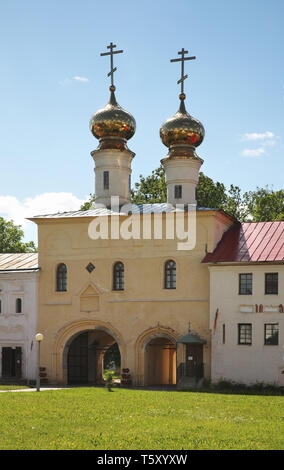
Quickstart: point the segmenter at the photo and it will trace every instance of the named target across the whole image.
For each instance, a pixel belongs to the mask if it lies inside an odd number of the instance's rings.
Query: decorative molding
[[[43,304],[46,305],[52,306],[57,305],[72,305],[72,302],[67,302],[63,303],[55,302],[51,303],[53,302],[47,302]]]
[[[208,299],[121,299],[117,300],[108,300],[109,303],[131,302],[208,302]]]

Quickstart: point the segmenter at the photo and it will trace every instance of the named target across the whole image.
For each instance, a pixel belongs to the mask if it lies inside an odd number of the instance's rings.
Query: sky
[[[136,118],[136,134],[127,144],[136,155],[132,164],[132,185],[139,180],[140,173],[146,176],[160,165],[160,161],[168,152],[160,140],[159,131],[161,124],[175,113],[179,106],[179,92],[180,64],[170,62],[183,47],[197,58],[185,64],[185,72],[190,76],[185,82],[186,106],[189,113],[202,122],[205,128],[205,139],[196,152],[204,161],[201,170],[215,181],[223,182],[228,188],[232,183],[247,191],[268,185],[273,190],[283,189],[284,124],[284,0],[179,0],[175,2],[166,0],[139,1],[53,0],[46,2],[31,0],[1,0],[0,5],[0,46],[2,71],[0,75],[0,215],[22,225],[25,232],[25,240],[37,241],[36,226],[25,218],[33,215],[78,209],[94,190],[94,163],[89,153],[99,145],[88,129],[91,115],[107,103],[109,98],[109,58],[99,56],[111,41],[125,52],[115,56],[115,74],[116,96],[118,103]]]

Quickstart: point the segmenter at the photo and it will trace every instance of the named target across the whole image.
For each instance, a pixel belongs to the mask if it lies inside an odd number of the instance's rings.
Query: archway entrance
[[[119,347],[115,348],[116,340],[108,333],[102,330],[93,330],[78,333],[70,339],[66,345],[67,361],[67,378],[68,384],[103,384],[105,368],[104,359],[105,354],[110,348],[115,349],[116,353],[113,357],[113,361],[108,360],[106,366],[117,372],[117,367],[115,362],[120,362],[120,356]]]
[[[147,385],[171,385],[176,384],[176,346],[174,342],[164,337],[157,337],[148,342],[145,349],[145,376]]]

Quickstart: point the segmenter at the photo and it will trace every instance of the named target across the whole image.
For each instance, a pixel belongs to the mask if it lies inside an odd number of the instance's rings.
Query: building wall
[[[0,325],[0,378],[2,375],[2,347],[22,347],[22,378],[29,380],[35,380],[36,374],[36,348],[35,339],[37,319],[37,301],[38,273],[25,273],[17,272],[11,273],[8,272],[4,273],[0,273],[0,296],[1,304]],[[16,298],[22,298],[22,313],[16,313]]]
[[[242,383],[251,384],[258,382],[267,383],[274,383],[284,386],[284,313],[280,312],[279,306],[284,304],[284,264],[252,264],[250,265],[226,265],[210,266],[210,326],[212,330],[212,380],[216,382],[223,379]],[[264,345],[264,324],[279,323],[279,345]],[[238,323],[252,323],[252,345],[238,345],[238,327]],[[253,286],[252,295],[239,295],[239,273],[253,273]],[[278,272],[278,294],[265,294],[265,273]],[[225,324],[225,344],[223,344],[223,324]],[[218,308],[217,325],[214,331],[214,324]],[[264,312],[259,312],[261,304]]]
[[[88,228],[91,218],[49,219],[35,219],[39,226],[39,264],[41,271],[39,286],[39,306],[38,329],[45,335],[41,347],[42,365],[46,367],[50,382],[65,383],[67,379],[66,362],[66,345],[74,335],[87,330],[100,329],[112,335],[118,343],[121,352],[122,368],[129,368],[135,383],[143,385],[145,381],[145,347],[152,338],[163,337],[174,342],[182,335],[187,333],[189,321],[192,330],[208,341],[204,349],[205,371],[206,377],[210,376],[209,287],[209,272],[207,266],[200,263],[206,251],[214,249],[223,232],[232,224],[232,219],[220,212],[212,211],[199,211],[197,215],[197,243],[195,249],[190,251],[177,250],[177,240],[92,240],[88,235]],[[173,290],[164,289],[164,263],[170,259],[176,260],[177,269],[177,288]],[[112,278],[113,264],[118,261],[123,261],[125,268],[125,290],[118,292],[112,291]],[[55,292],[56,270],[59,263],[65,263],[68,270],[67,280],[68,288],[67,292]],[[91,261],[96,269],[90,274],[85,268]]]

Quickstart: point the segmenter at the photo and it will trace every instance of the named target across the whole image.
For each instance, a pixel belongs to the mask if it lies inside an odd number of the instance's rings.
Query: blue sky
[[[133,162],[132,182],[138,181],[139,174],[148,175],[168,152],[159,139],[159,129],[163,121],[175,113],[179,105],[177,81],[180,73],[180,65],[169,62],[183,46],[198,60],[186,63],[186,73],[190,74],[185,84],[187,110],[204,124],[206,133],[204,141],[197,151],[204,160],[202,172],[228,186],[232,183],[239,186],[244,191],[267,185],[276,189],[283,187],[284,113],[284,0],[231,0],[129,1],[66,0],[42,2],[31,0],[8,0],[0,3],[0,35],[2,71],[0,77],[1,112],[0,117],[0,156],[1,162],[0,215],[23,224],[27,239],[36,239],[36,231],[31,222],[24,222],[24,217],[35,213],[74,209],[94,190],[93,162],[89,154],[98,144],[89,131],[89,119],[94,112],[105,105],[109,97],[108,58],[99,57],[111,40],[125,53],[115,57],[115,64],[118,69],[115,75],[116,95],[118,103],[134,115],[137,125],[136,135],[129,141],[129,148],[137,154]]]

